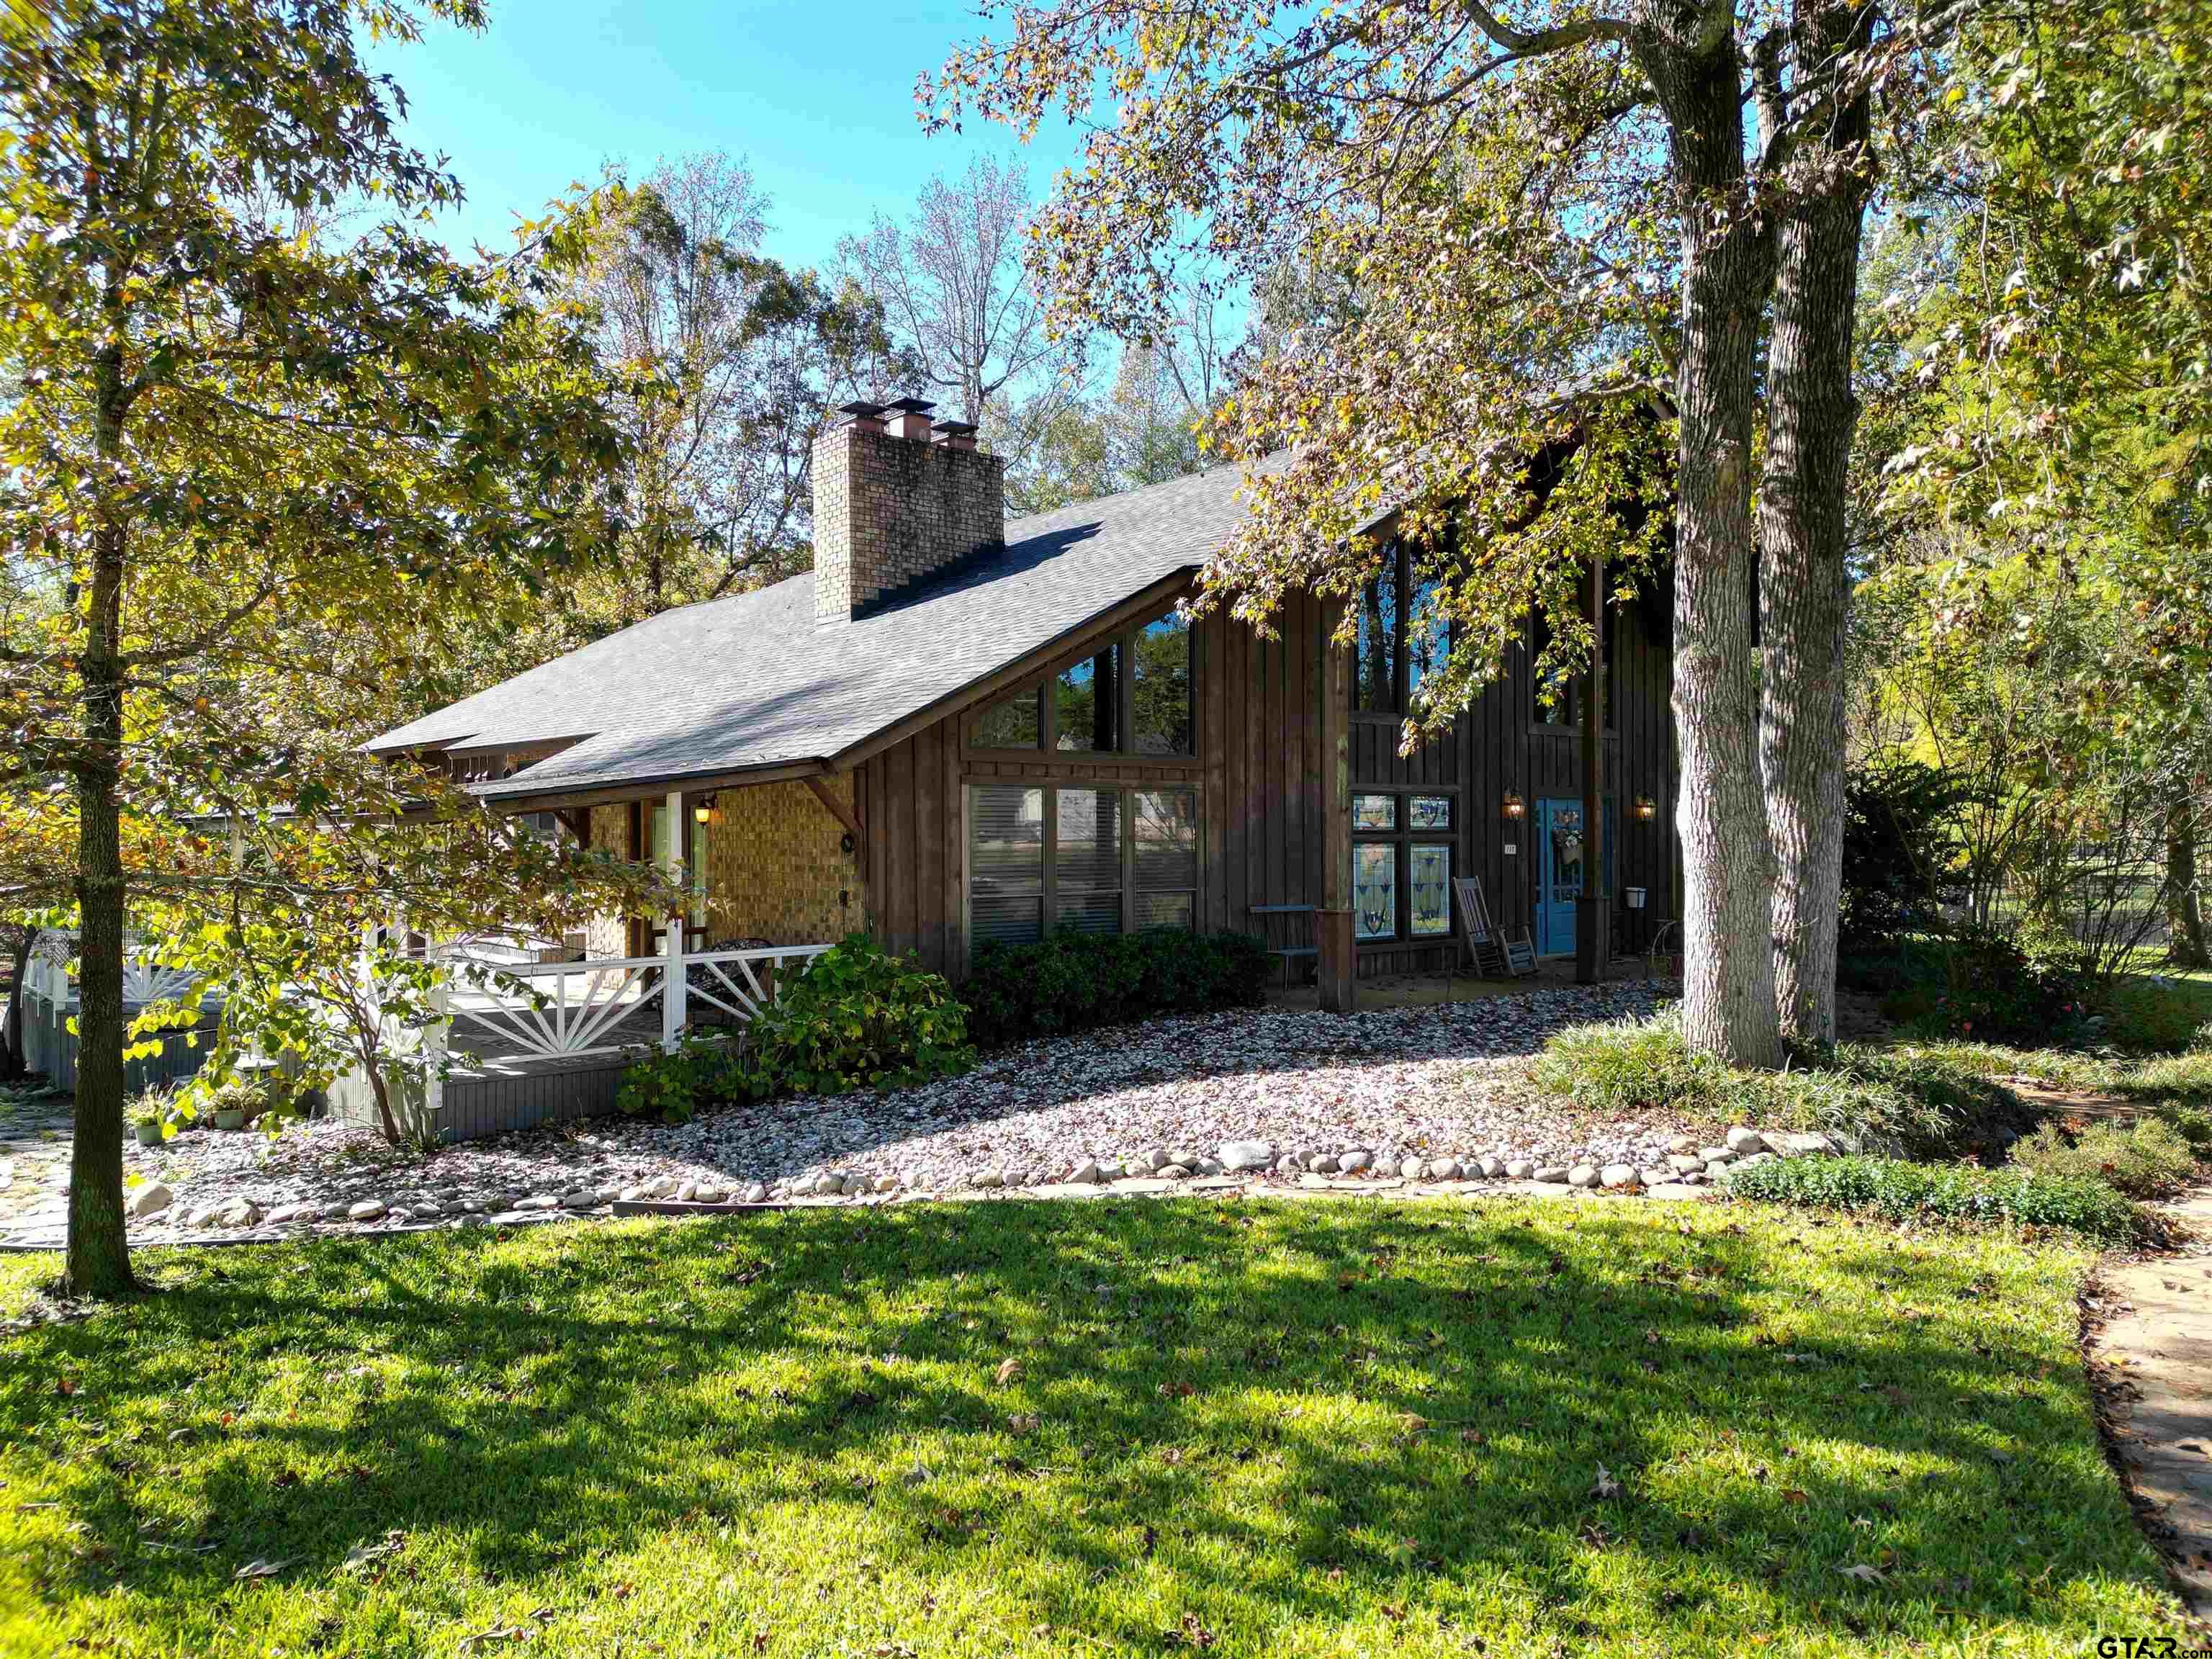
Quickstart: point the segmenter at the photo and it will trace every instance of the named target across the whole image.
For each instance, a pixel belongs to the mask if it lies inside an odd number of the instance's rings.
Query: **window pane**
[[[1355,794],[1352,804],[1352,821],[1354,830],[1388,831],[1396,829],[1396,797],[1387,794]]]
[[[1192,927],[1194,896],[1188,892],[1156,894],[1139,894],[1137,898],[1137,921],[1139,927],[1172,927],[1188,930]]]
[[[969,825],[971,930],[974,939],[1032,940],[1042,932],[1043,793],[1040,788],[981,785],[970,789]]]
[[[1036,749],[1040,744],[1039,692],[1033,687],[988,708],[978,720],[975,741],[978,748],[991,749],[1007,748]]]
[[[1432,581],[1419,584],[1407,625],[1408,693],[1417,691],[1425,678],[1443,669],[1449,648],[1449,622],[1432,610],[1437,588]]]
[[[1452,799],[1449,797],[1414,796],[1410,800],[1409,827],[1415,830],[1449,830],[1452,822]]]
[[[1540,670],[1537,678],[1534,719],[1535,724],[1564,726],[1575,725],[1578,718],[1574,699],[1575,678],[1560,670]]]
[[[1369,584],[1361,597],[1355,643],[1354,708],[1359,711],[1395,713],[1395,655],[1401,627],[1399,595],[1395,575],[1395,550],[1385,557],[1390,569]]]
[[[1055,861],[1056,883],[1065,901],[1073,890],[1118,893],[1121,884],[1119,793],[1112,790],[1066,788],[1057,791],[1058,822]]]
[[[1139,792],[1133,796],[1133,856],[1135,888],[1140,893],[1194,890],[1198,884],[1198,833],[1194,791]]]
[[[1054,682],[1057,750],[1066,751],[1111,751],[1118,746],[1119,645],[1115,645],[1064,671]]]
[[[1396,935],[1396,844],[1371,844],[1355,847],[1354,896],[1357,934],[1359,939],[1389,939]]]
[[[1042,938],[1042,895],[1023,897],[990,896],[978,893],[971,897],[971,927],[973,941],[977,944],[994,941],[1016,944],[1035,942]]]
[[[1188,755],[1194,752],[1192,738],[1190,651],[1188,620],[1172,614],[1146,627],[1137,636],[1133,669],[1132,704],[1133,745],[1141,754]]]
[[[1118,893],[1087,893],[1062,888],[1059,896],[1058,927],[1088,933],[1112,933],[1120,932],[1121,921],[1121,898]]]
[[[1409,849],[1410,933],[1417,936],[1443,935],[1450,933],[1450,906],[1449,891],[1451,850],[1448,845],[1414,845]]]

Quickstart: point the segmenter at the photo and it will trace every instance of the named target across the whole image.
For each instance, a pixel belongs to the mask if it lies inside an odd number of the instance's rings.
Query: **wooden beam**
[[[1322,894],[1316,924],[1320,1009],[1326,1012],[1351,1012],[1356,1006],[1357,961],[1353,897],[1350,736],[1352,689],[1351,652],[1334,640],[1338,606],[1323,605],[1322,615],[1321,800]]]
[[[1584,676],[1581,738],[1583,881],[1576,911],[1576,981],[1583,985],[1601,982],[1608,968],[1610,895],[1604,887],[1605,854],[1603,811],[1606,705],[1604,569],[1602,554],[1594,551],[1589,564],[1584,605],[1592,629],[1590,664]]]
[[[836,798],[823,777],[809,774],[801,780],[822,805],[853,836],[855,853],[866,843],[864,826],[855,810]]]

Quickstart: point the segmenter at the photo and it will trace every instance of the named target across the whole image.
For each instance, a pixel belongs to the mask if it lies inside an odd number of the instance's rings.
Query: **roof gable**
[[[495,799],[587,791],[836,759],[876,735],[1082,630],[1089,623],[1172,577],[1204,565],[1243,517],[1239,468],[1229,466],[1010,523],[1006,547],[960,564],[890,598],[853,621],[817,626],[811,573],[763,589],[666,611],[377,738],[368,747],[380,753],[455,746],[507,749],[574,738],[556,753],[478,789]]]

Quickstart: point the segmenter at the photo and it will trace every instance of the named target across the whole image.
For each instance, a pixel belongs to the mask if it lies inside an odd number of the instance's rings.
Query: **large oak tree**
[[[1651,495],[1637,454],[1655,407],[1674,432],[1674,690],[1682,775],[1676,822],[1686,849],[1686,1030],[1693,1045],[1753,1064],[1832,1036],[1843,759],[1844,483],[1852,433],[1851,330],[1861,222],[1875,180],[1874,116],[1883,91],[1915,71],[1917,34],[1850,0],[1633,0],[1492,9],[1477,0],[1347,3],[1315,13],[1226,1],[1090,0],[991,9],[1008,32],[957,54],[924,94],[932,119],[950,125],[972,109],[1029,132],[1051,114],[1108,112],[1041,219],[1036,266],[1063,323],[1146,336],[1188,268],[1253,280],[1286,268],[1327,272],[1344,298],[1325,326],[1286,332],[1214,429],[1232,454],[1294,447],[1288,467],[1252,480],[1249,526],[1208,573],[1209,589],[1262,622],[1291,585],[1349,598],[1369,573],[1362,531],[1394,509],[1437,585],[1423,626],[1455,625],[1454,666],[1430,685],[1418,722],[1448,719],[1529,635],[1529,611],[1544,613],[1553,670],[1579,667],[1590,645],[1577,572],[1602,555],[1626,584],[1659,554],[1659,538],[1623,532],[1621,506]],[[1531,456],[1565,457],[1533,513]]]

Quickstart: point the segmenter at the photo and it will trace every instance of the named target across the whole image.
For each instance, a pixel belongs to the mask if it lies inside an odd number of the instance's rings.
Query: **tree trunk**
[[[1846,491],[1857,403],[1852,383],[1853,332],[1868,156],[1869,108],[1861,98],[1844,101],[1825,129],[1808,131],[1783,182],[1768,375],[1768,441],[1757,517],[1762,659],[1759,754],[1777,870],[1772,909],[1778,1011],[1784,1041],[1795,1048],[1824,1048],[1835,1042],[1835,971],[1841,901],[1846,729],[1845,633],[1849,592]],[[1800,64],[1830,64],[1850,46],[1863,9],[1802,0],[1797,22]]]
[[[2185,778],[2169,801],[2166,830],[2166,906],[2169,927],[2168,962],[2178,968],[2199,969],[2212,966],[2212,951],[2209,951],[2198,870],[2197,799]]]
[[[1677,375],[1679,432],[1674,701],[1681,765],[1676,821],[1683,851],[1684,1034],[1692,1049],[1744,1066],[1771,1066],[1781,1060],[1770,926],[1774,875],[1758,761],[1759,677],[1751,625],[1754,566],[1750,495],[1754,361],[1769,258],[1746,197],[1741,64],[1732,27],[1719,27],[1713,40],[1681,43],[1647,23],[1634,46],[1669,118],[1671,169],[1681,219],[1683,337]]]
[[[77,888],[80,913],[79,1014],[74,1130],[64,1286],[68,1294],[104,1297],[135,1288],[125,1237],[122,1160],[125,1101],[123,983],[125,886],[120,849],[118,796],[123,737],[120,616],[125,531],[105,515],[94,532],[84,655],[81,670],[82,754],[75,767],[75,789],[80,817]],[[112,462],[121,451],[120,356],[111,351],[100,360],[96,441],[100,453]]]
[[[24,1033],[23,983],[37,936],[36,930],[26,927],[15,930],[11,952],[10,985],[5,1012],[5,1032],[0,1035],[0,1080],[16,1080],[27,1074],[27,1060]]]

